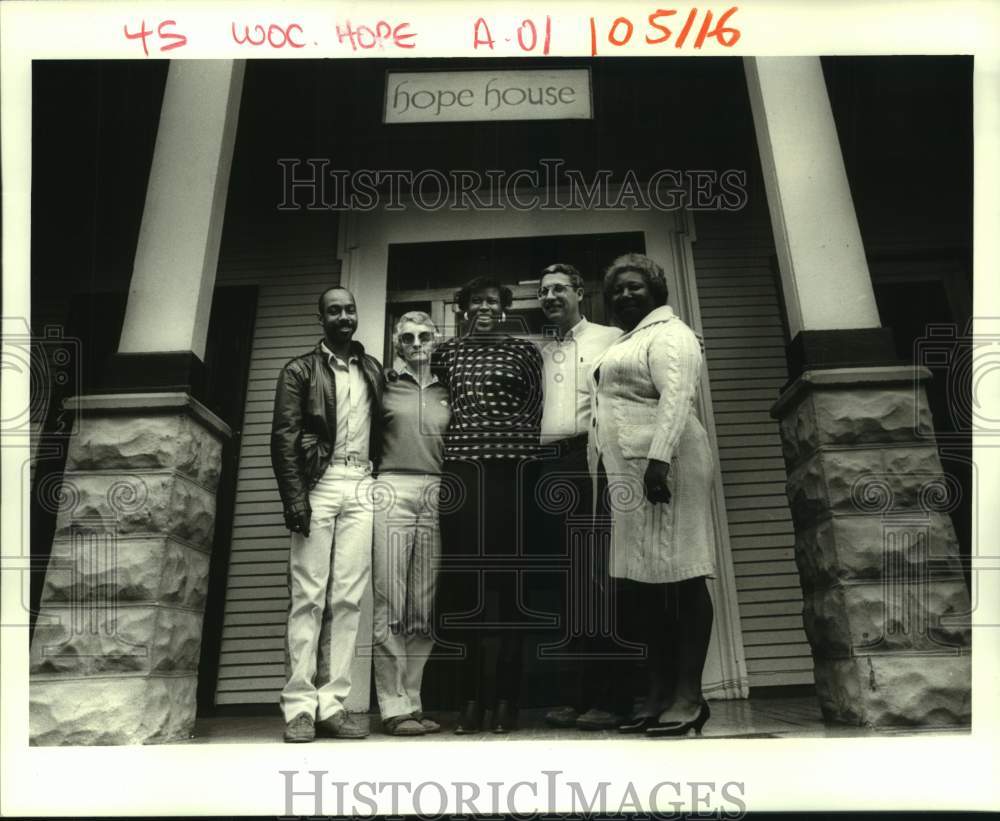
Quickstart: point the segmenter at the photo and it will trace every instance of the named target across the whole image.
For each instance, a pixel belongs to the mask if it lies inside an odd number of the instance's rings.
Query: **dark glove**
[[[309,537],[311,514],[311,509],[308,502],[292,504],[285,508],[284,513],[285,527],[294,533],[302,533],[305,537]]]
[[[669,503],[671,499],[671,494],[667,486],[667,481],[670,467],[669,463],[658,460],[650,459],[644,477],[645,498],[651,503]]]

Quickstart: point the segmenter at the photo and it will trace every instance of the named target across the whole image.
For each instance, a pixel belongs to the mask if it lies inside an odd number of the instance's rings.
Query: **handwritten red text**
[[[130,40],[140,40],[145,56],[149,56],[149,48],[147,40],[155,35],[155,40],[167,42],[159,47],[159,51],[163,52],[182,47],[187,44],[187,37],[181,33],[171,30],[177,25],[175,20],[165,20],[160,22],[155,29],[147,28],[144,18],[140,23],[138,31],[130,31],[127,23],[123,28],[124,36]]]
[[[514,32],[514,39],[522,52],[534,52],[537,46],[541,43],[541,54],[548,55],[550,51],[552,24],[551,17],[547,15],[540,35],[539,28],[532,19],[524,19]],[[478,50],[481,46],[488,47],[491,51],[495,49],[496,40],[488,24],[484,18],[480,17],[475,22],[473,28],[473,49]],[[511,38],[506,36],[505,40],[509,42]]]
[[[349,42],[352,51],[363,50],[370,50],[376,48],[383,49],[387,46],[405,49],[414,48],[416,44],[409,41],[416,36],[416,32],[408,31],[410,24],[406,22],[393,25],[386,21],[380,20],[372,26],[362,25],[355,27],[348,20],[344,26],[336,24],[336,32],[339,43]]]
[[[242,35],[238,32],[237,25],[234,21],[231,25],[231,32],[233,40],[239,45],[262,46],[278,49],[288,46],[296,49],[305,47],[306,43],[302,41],[303,31],[301,25],[294,23],[283,25],[272,23],[266,25],[256,24],[252,26],[242,25]]]
[[[673,41],[674,48],[681,48],[686,44],[700,14],[702,19],[692,44],[693,49],[701,49],[708,39],[715,40],[718,44],[728,48],[734,46],[742,36],[739,29],[726,24],[739,7],[731,7],[720,16],[713,27],[714,14],[708,9],[702,14],[698,8],[691,8],[685,18],[677,18],[677,9],[658,9],[647,16],[645,30],[637,33],[635,24],[630,18],[622,16],[616,18],[607,25],[599,24],[594,17],[590,17],[591,55],[596,56],[599,52],[599,46],[605,41],[613,47],[622,47],[632,41],[634,36],[642,36],[646,44],[653,45],[667,43],[674,35],[674,31],[666,24],[677,22],[681,27]]]

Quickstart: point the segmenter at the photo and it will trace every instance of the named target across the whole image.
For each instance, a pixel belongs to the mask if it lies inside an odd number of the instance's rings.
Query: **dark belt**
[[[568,438],[550,442],[543,446],[553,448],[557,453],[559,458],[572,454],[578,453],[582,451],[586,451],[588,443],[588,434],[584,433]]]

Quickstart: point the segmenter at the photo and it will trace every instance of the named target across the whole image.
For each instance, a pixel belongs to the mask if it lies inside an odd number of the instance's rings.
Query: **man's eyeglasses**
[[[434,339],[434,333],[429,331],[425,331],[416,336],[412,333],[408,332],[399,335],[399,341],[405,345],[413,345],[417,339],[424,344],[431,343]]]
[[[553,296],[561,296],[565,294],[570,290],[570,286],[558,283],[551,286],[543,286],[538,289],[538,298],[540,299],[544,298],[551,293]]]

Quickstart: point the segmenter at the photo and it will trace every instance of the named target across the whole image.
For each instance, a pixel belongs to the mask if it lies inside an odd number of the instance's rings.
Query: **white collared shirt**
[[[588,377],[592,363],[623,333],[620,329],[590,322],[583,317],[561,340],[555,339],[542,346],[544,398],[540,440],[543,445],[589,432],[591,414]]]
[[[336,409],[337,416],[333,457],[338,460],[349,456],[364,460],[368,460],[371,419],[371,411],[368,390],[357,355],[351,355],[346,363],[322,342],[321,346],[335,379]]]

